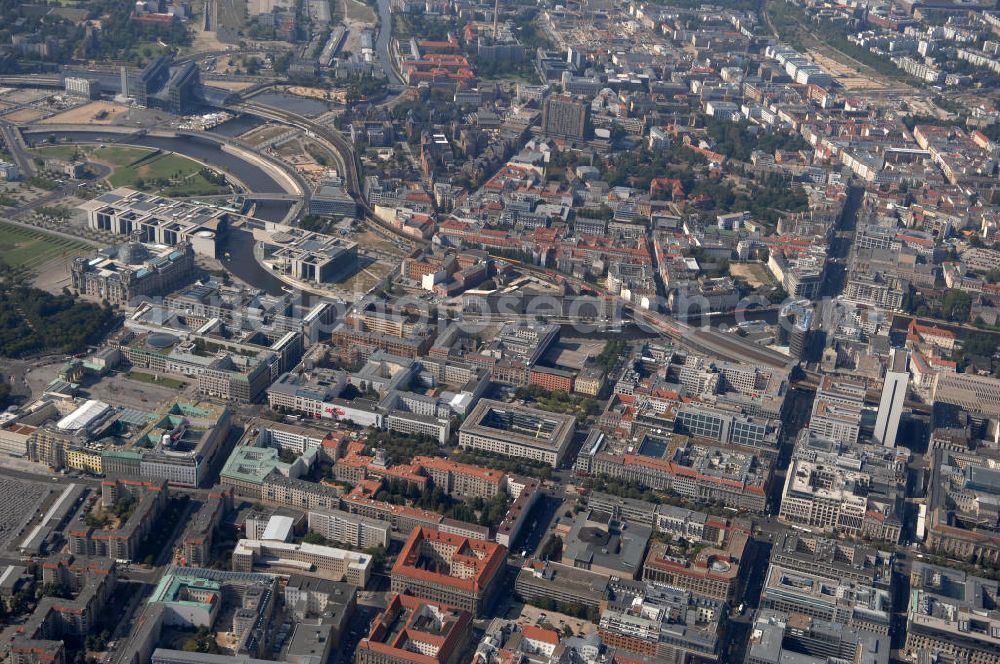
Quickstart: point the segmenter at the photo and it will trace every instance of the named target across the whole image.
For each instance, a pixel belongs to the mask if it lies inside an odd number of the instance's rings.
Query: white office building
[[[877,416],[873,440],[887,447],[894,447],[909,383],[908,360],[908,352],[903,349],[893,349],[886,373]]]

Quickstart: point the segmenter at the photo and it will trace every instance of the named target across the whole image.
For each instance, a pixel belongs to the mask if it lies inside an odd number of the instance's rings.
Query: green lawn
[[[112,186],[134,186],[138,183],[161,179],[181,178],[196,173],[201,168],[197,163],[186,158],[171,154],[162,154],[143,161],[116,169],[107,179]]]
[[[200,173],[203,167],[200,163],[178,154],[168,152],[156,154],[156,150],[132,146],[80,144],[76,145],[51,145],[40,147],[35,150],[41,157],[71,159],[76,155],[82,155],[85,159],[109,165],[114,170],[107,180],[112,187],[127,187],[154,192],[167,196],[205,196],[231,193],[227,186],[220,186],[205,179]]]
[[[37,148],[34,151],[42,157],[70,160],[77,152],[86,153],[86,147],[73,145],[51,145]]]
[[[154,149],[125,146],[97,146],[91,150],[89,154],[94,160],[106,163],[111,166],[118,168],[127,166],[137,161],[154,153]]]
[[[146,190],[154,190],[166,196],[184,196],[225,194],[229,193],[229,188],[213,184],[200,175],[203,166],[197,162],[180,155],[172,153],[164,153],[143,161],[119,168],[108,178],[109,183],[115,187],[124,186]],[[164,181],[170,181],[169,184],[160,184]]]
[[[197,196],[225,195],[230,193],[229,188],[217,185],[208,181],[199,174],[195,174],[176,184],[163,188],[159,188],[159,193],[169,197],[170,196],[184,197]]]
[[[88,244],[37,230],[0,222],[0,262],[16,269],[36,268],[55,258],[90,254],[91,248]]]
[[[163,376],[158,377],[147,373],[133,371],[127,374],[127,378],[141,382],[160,385],[170,388],[177,389],[186,387],[187,383],[183,381],[174,378]]]
[[[104,146],[89,144],[69,144],[65,145],[49,145],[34,149],[41,156],[69,160],[79,153],[86,159],[104,163],[114,168],[119,168],[127,166],[154,153],[153,149],[116,145]]]

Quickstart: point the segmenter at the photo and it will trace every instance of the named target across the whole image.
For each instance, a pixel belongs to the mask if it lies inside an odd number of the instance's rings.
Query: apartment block
[[[321,535],[329,541],[359,548],[366,549],[377,546],[388,548],[390,527],[386,522],[368,518],[347,512],[339,510],[309,510],[308,515],[308,526],[310,530]]]
[[[150,482],[132,480],[104,480],[102,484],[101,506],[107,508],[126,498],[136,503],[132,512],[125,521],[116,527],[106,527],[96,528],[84,525],[73,525],[65,533],[69,543],[69,549],[74,555],[107,557],[112,559],[130,561],[135,560],[142,544],[154,527],[168,500],[166,481]]]

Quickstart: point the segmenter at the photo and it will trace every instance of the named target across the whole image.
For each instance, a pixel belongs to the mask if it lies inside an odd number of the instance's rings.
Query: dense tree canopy
[[[80,301],[68,295],[53,295],[41,290],[26,286],[18,286],[0,291],[0,355],[12,357],[45,351],[54,351],[68,353],[76,352],[93,342],[107,329],[113,315],[110,308]]]
[[[753,132],[746,122],[737,123],[725,121],[715,120],[707,125],[707,130],[714,143],[714,150],[730,158],[742,161],[749,161],[754,150],[760,150],[768,154],[773,154],[777,151],[795,151],[809,148],[808,143],[797,134],[761,130]]]

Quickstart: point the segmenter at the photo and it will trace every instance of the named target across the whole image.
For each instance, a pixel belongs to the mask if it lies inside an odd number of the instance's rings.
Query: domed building
[[[84,296],[107,301],[113,305],[127,305],[138,297],[168,294],[194,277],[194,253],[191,243],[184,242],[172,247],[142,244],[133,240],[119,245],[100,250],[93,258],[78,257],[74,259],[71,269],[71,287]]]

